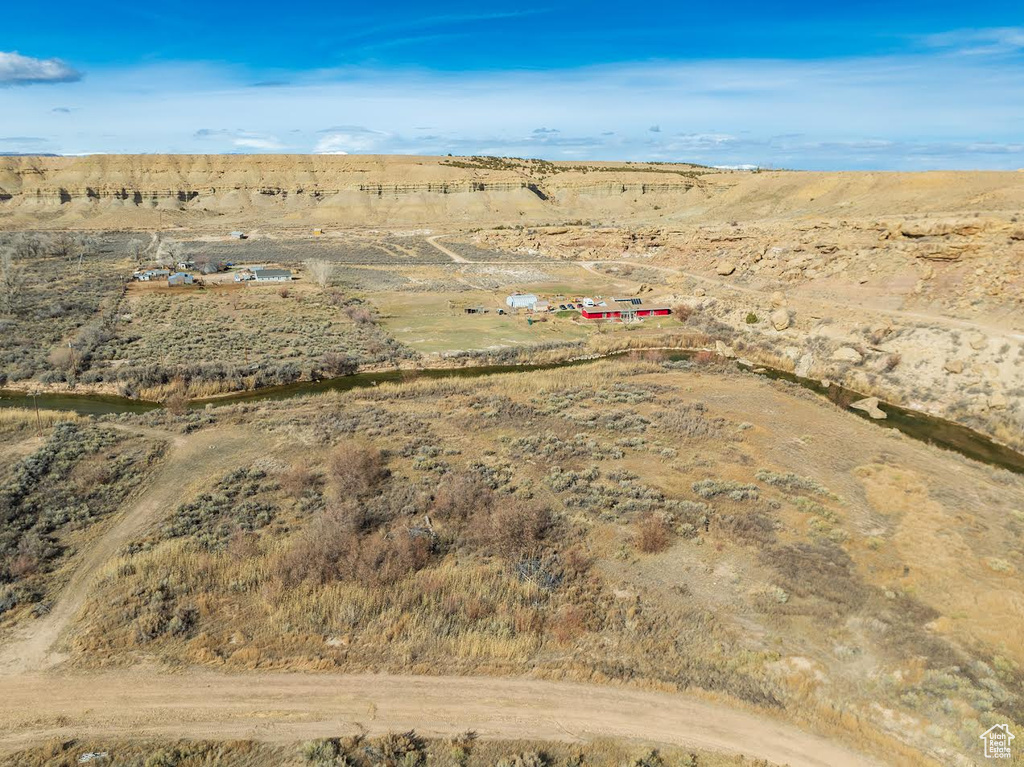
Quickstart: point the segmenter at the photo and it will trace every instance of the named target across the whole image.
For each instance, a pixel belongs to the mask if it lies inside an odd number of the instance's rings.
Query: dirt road
[[[34,675],[0,678],[0,750],[9,751],[46,738],[77,734],[97,737],[242,738],[281,742],[365,732],[371,734],[412,729],[425,736],[445,736],[471,729],[486,738],[577,742],[596,737],[632,739],[746,755],[796,767],[844,767],[879,764],[786,724],[674,694],[524,679],[269,674],[229,675],[200,671],[171,675],[136,671],[67,676]]]
[[[472,263],[471,261],[440,244],[437,240],[441,235],[436,235],[426,238],[426,241],[435,248],[451,258],[453,262],[457,263],[466,264]]]
[[[254,458],[263,451],[255,448],[251,436],[239,431],[209,430],[187,438],[151,429],[128,429],[152,438],[168,439],[168,453],[142,491],[112,518],[105,522],[107,529],[100,538],[83,553],[69,582],[48,614],[19,628],[0,650],[0,676],[29,672],[50,667],[63,659],[56,647],[62,634],[84,604],[90,588],[100,569],[124,545],[139,534],[149,525],[175,509],[179,503],[239,464],[249,454]]]

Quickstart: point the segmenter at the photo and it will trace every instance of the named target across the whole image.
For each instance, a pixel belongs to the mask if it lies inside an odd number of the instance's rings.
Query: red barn
[[[624,305],[622,306],[605,306],[581,307],[581,316],[585,319],[597,319],[601,320],[616,319],[627,321],[642,317],[661,316],[671,315],[671,308],[662,306]]]

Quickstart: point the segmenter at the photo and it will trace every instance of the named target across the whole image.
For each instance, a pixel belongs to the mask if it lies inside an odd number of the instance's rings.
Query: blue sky
[[[485,6],[467,2],[364,4],[232,2],[145,5],[97,0],[49,3],[43,23],[36,5],[12,2],[3,10],[0,31],[0,152],[296,152],[505,154],[556,159],[664,160],[819,169],[1024,168],[1024,13],[1018,3],[874,0],[841,3],[532,2]]]

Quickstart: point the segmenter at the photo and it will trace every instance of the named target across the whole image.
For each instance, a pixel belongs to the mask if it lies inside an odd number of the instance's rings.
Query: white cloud
[[[274,139],[270,139],[254,137],[242,137],[234,139],[233,143],[235,147],[247,149],[252,149],[264,151],[272,151],[284,149],[284,145]]]
[[[312,151],[317,154],[334,154],[371,153],[384,147],[388,138],[387,134],[368,129],[361,126],[340,126],[319,131],[322,135]]]
[[[55,58],[47,59],[39,59],[21,55],[16,52],[0,52],[0,86],[7,85],[25,85],[45,83],[55,83],[72,82],[81,80],[82,74],[61,60]]]
[[[922,40],[926,46],[966,55],[992,55],[1009,54],[1024,51],[1024,27],[991,28],[958,30],[925,36]]]
[[[194,137],[208,142],[212,141],[214,146],[237,149],[252,150],[264,152],[278,151],[288,148],[274,136],[241,130],[203,128],[196,131]]]

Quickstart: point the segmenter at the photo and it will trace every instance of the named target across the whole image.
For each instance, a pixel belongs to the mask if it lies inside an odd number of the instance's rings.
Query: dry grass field
[[[230,669],[521,675],[695,690],[794,720],[875,753],[898,748],[910,764],[918,750],[945,764],[971,751],[978,728],[1000,720],[1022,721],[1020,615],[1024,480],[921,445],[842,413],[805,392],[711,365],[662,362],[655,356],[555,371],[393,384],[348,393],[216,409],[213,426],[244,425],[269,448],[181,499],[103,568],[66,646],[74,666],[118,668],[143,661]]]

